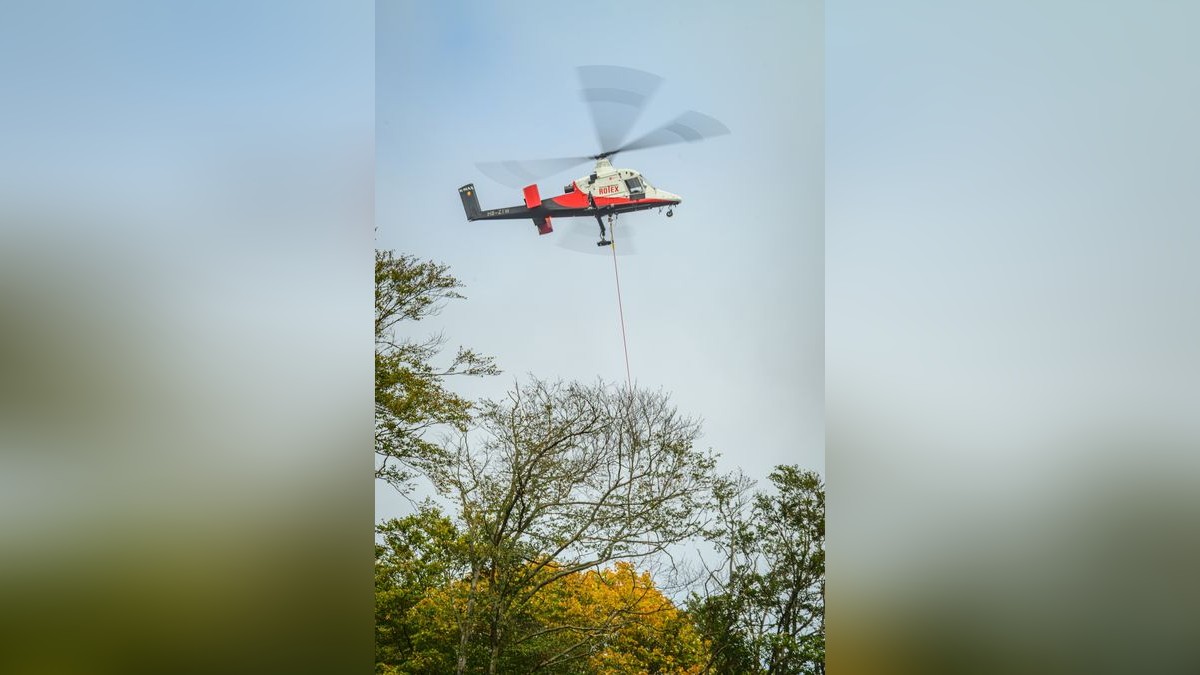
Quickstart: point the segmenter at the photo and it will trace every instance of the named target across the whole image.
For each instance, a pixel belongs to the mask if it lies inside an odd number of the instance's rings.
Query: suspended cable
[[[616,250],[615,219],[610,224],[611,235],[610,246],[613,255],[614,275],[616,282],[616,286],[621,329],[624,352],[628,388],[631,393],[633,391],[625,325],[619,278]]]

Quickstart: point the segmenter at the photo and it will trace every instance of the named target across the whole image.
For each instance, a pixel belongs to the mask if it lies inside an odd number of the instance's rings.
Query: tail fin
[[[472,221],[478,219],[481,214],[481,210],[478,198],[473,184],[468,184],[459,188],[459,192],[468,221]]]

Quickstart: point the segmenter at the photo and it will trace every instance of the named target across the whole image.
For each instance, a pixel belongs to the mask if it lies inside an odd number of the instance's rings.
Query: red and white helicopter
[[[583,100],[589,105],[603,151],[596,155],[524,162],[496,162],[476,164],[479,169],[499,182],[516,186],[533,181],[523,186],[524,204],[485,210],[481,209],[475,184],[460,186],[459,192],[468,221],[531,219],[541,235],[552,233],[551,218],[570,217],[595,217],[600,231],[599,247],[613,243],[606,238],[605,217],[612,224],[618,214],[665,207],[667,217],[673,216],[673,208],[683,202],[680,196],[652,186],[639,171],[613,167],[608,158],[621,152],[696,140],[729,133],[728,129],[717,120],[694,111],[684,113],[671,122],[627,143],[622,142],[649,97],[662,80],[656,76],[632,69],[612,66],[590,66],[577,69],[583,84]],[[568,184],[561,195],[543,200],[535,181],[591,160],[596,161],[592,172]]]

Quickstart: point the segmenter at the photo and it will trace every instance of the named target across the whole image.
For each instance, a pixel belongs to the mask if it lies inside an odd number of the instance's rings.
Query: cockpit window
[[[625,181],[628,188],[630,192],[643,192],[644,188],[641,181],[638,177],[634,177]]]

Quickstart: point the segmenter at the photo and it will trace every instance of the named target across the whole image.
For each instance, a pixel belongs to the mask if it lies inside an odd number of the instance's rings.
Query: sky
[[[417,337],[443,330],[450,350],[459,343],[495,357],[503,376],[453,383],[456,390],[471,397],[497,397],[525,376],[624,382],[625,369],[612,256],[571,250],[560,245],[575,227],[591,236],[596,224],[589,219],[555,220],[555,233],[541,237],[527,221],[466,222],[456,188],[475,182],[483,209],[521,203],[520,193],[484,177],[475,162],[582,155],[599,151],[587,107],[579,100],[578,65],[617,65],[648,71],[664,79],[630,134],[632,138],[690,109],[716,117],[732,131],[724,137],[618,155],[613,164],[641,171],[654,186],[683,196],[672,219],[653,211],[623,216],[617,222],[618,250],[625,235],[636,242],[636,255],[620,255],[619,270],[631,372],[637,386],[668,391],[681,411],[704,419],[704,445],[722,454],[722,469],[740,468],[761,482],[777,464],[788,463],[823,472],[823,181],[822,16],[818,2],[656,3],[654,7],[615,5],[380,2],[376,13],[376,246],[442,262],[464,283],[466,299],[449,304],[440,316],[417,325]],[[400,515],[412,507],[387,486],[377,486],[377,516]],[[544,196],[559,194],[564,184],[591,171],[586,165],[538,182]]]
[[[831,571],[871,569],[886,588],[913,570],[896,564],[899,550],[919,567],[950,538],[961,551],[994,533],[979,524],[998,514],[1013,519],[1013,495],[1021,495],[1021,514],[1062,514],[1072,499],[1111,499],[1108,481],[1093,485],[1094,473],[1200,475],[1171,450],[1200,433],[1194,386],[1200,376],[1197,263],[1200,258],[1195,192],[1200,169],[1195,113],[1200,103],[1194,70],[1196,44],[1190,29],[1200,18],[1195,3],[1041,2],[892,4],[858,0],[829,5],[826,24],[827,140],[826,244],[828,471],[838,477],[830,502]],[[1048,539],[1074,541],[1075,525]],[[849,572],[850,588],[863,588],[864,576]],[[1150,488],[1145,504],[1159,499]]]

